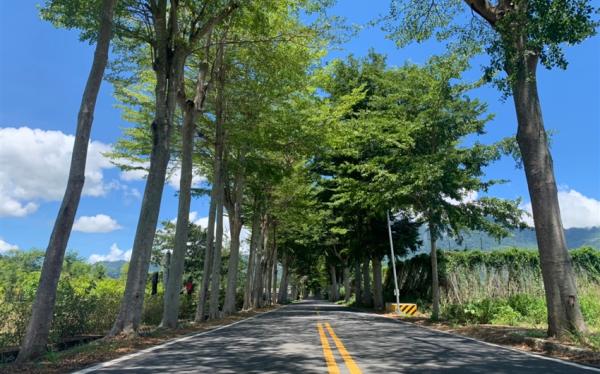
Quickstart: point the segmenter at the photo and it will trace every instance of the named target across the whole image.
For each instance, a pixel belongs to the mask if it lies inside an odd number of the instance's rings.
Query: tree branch
[[[494,26],[498,20],[497,9],[487,0],[464,0],[466,4],[470,6],[474,11],[487,21],[490,25]]]
[[[228,4],[221,12],[212,18],[201,27],[197,29],[195,33],[190,36],[189,43],[192,47],[200,38],[204,37],[207,33],[211,31],[214,26],[218,24],[231,15],[234,10],[239,7],[237,0],[231,0]]]

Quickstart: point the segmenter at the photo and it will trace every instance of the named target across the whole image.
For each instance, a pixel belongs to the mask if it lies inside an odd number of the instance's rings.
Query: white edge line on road
[[[510,347],[483,341],[470,337],[446,331],[438,330],[425,326],[418,325],[409,321],[399,320],[392,318],[383,316],[373,313],[357,312],[353,314],[359,314],[372,317],[375,316],[396,322],[401,324],[405,324],[431,331],[433,332],[440,333],[468,340],[486,345],[511,351],[532,357],[551,361],[578,368],[596,372],[600,372],[599,368],[584,365],[543,355],[525,351]]]
[[[283,309],[291,304],[286,304],[275,309],[257,314],[253,316],[228,324],[224,325],[205,331],[190,334],[180,338],[173,339],[161,344],[154,346],[129,354],[119,357],[115,359],[97,364],[71,373],[72,374],[87,374],[113,365],[151,352],[171,345],[177,343],[182,342],[204,335],[233,326],[240,323],[246,322],[260,316]]]

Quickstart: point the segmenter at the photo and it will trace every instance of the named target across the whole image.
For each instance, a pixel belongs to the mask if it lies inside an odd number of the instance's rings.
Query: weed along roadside
[[[441,252],[439,258],[440,263],[439,272],[442,306],[441,317],[447,321],[463,324],[494,324],[543,328],[547,320],[547,316],[538,256],[535,251],[513,248],[494,251],[451,251]],[[570,251],[576,275],[583,313],[592,331],[600,332],[600,253],[594,249],[586,247]],[[426,310],[428,305],[430,272],[428,255],[421,254],[397,263],[400,282],[400,291],[404,302],[416,302],[421,310]],[[393,288],[388,270],[384,286],[384,294],[388,301],[392,298]],[[593,334],[590,341],[591,347],[600,348]]]

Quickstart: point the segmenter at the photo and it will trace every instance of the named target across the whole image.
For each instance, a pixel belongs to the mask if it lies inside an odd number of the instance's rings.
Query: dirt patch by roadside
[[[600,367],[600,352],[572,342],[560,341],[549,338],[544,338],[545,332],[543,329],[510,326],[488,325],[477,325],[457,326],[443,321],[439,322],[432,322],[426,317],[399,317],[394,314],[381,314],[386,317],[396,319],[437,330],[477,339],[487,342],[506,346],[528,352],[537,353],[550,357],[557,358],[596,367]]]
[[[274,309],[279,307],[269,307],[246,312],[243,312],[217,320],[204,322],[199,324],[187,323],[176,329],[144,329],[142,335],[131,338],[105,338],[60,352],[53,352],[49,353],[39,360],[31,363],[21,365],[13,364],[0,365],[0,373],[13,374],[29,373],[34,374],[42,373],[47,374],[52,373],[63,373],[77,370],[147,348],[164,343],[171,339],[185,336],[191,334],[211,330],[218,327],[228,325]]]

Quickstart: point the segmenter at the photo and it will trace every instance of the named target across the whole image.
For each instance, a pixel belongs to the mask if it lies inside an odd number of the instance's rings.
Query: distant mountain
[[[101,261],[94,264],[97,265],[102,266],[106,269],[106,273],[108,277],[113,278],[119,278],[121,271],[122,267],[129,262],[123,260],[119,260],[117,261]]]
[[[535,233],[533,229],[514,230],[510,236],[499,241],[484,233],[478,232],[473,232],[465,233],[463,243],[459,243],[449,238],[442,238],[437,241],[439,249],[476,249],[489,250],[513,247],[528,248],[537,248]],[[600,227],[592,228],[576,228],[566,229],[565,232],[568,248],[571,249],[587,246],[600,249]],[[425,228],[421,228],[421,237],[423,241],[422,251],[429,251],[429,242],[428,235]]]
[[[108,277],[113,278],[119,278],[123,267],[126,263],[127,265],[129,261],[119,260],[117,261],[100,261],[94,264],[102,266],[106,269],[106,273]],[[153,264],[151,264],[149,270],[150,273],[160,271],[160,267]]]

